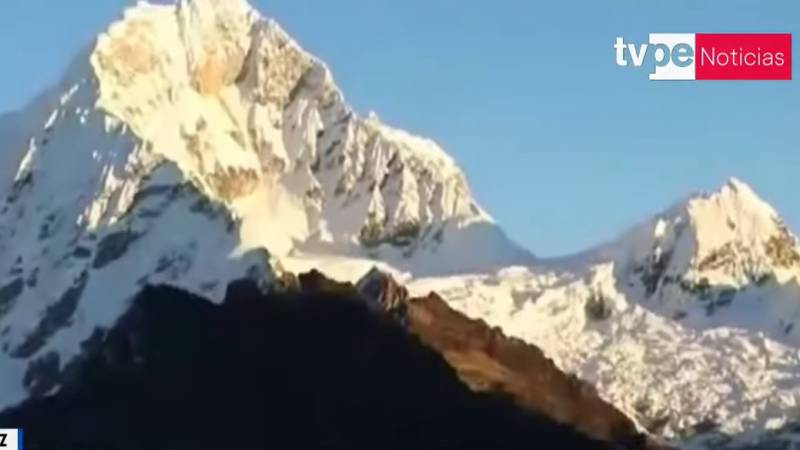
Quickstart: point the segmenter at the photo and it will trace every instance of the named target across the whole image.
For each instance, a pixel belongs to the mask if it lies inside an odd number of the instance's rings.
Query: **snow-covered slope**
[[[798,409],[800,402],[800,342],[797,331],[800,308],[800,262],[796,240],[773,209],[741,181],[731,180],[717,192],[695,196],[631,231],[617,241],[582,254],[553,261],[542,261],[535,267],[506,269],[493,274],[412,280],[410,290],[417,295],[436,290],[462,312],[485,320],[544,349],[562,369],[595,383],[601,395],[622,409],[649,431],[692,448],[734,448],[756,441],[761,448],[797,441]]]
[[[733,178],[716,192],[695,195],[624,234],[620,239],[581,254],[474,275],[419,277],[396,272],[416,297],[437,291],[455,308],[472,317],[480,318],[543,349],[563,369],[595,384],[600,394],[624,411],[650,432],[687,448],[745,448],[755,442],[758,448],[781,448],[788,443],[800,442],[800,416],[800,343],[798,317],[800,313],[800,261],[797,241],[774,210],[742,182]],[[369,269],[369,261],[337,257],[289,260],[288,265],[297,271],[319,266],[335,277],[355,281]]]
[[[437,292],[459,311],[486,321],[543,349],[561,368],[595,384],[600,394],[629,414],[649,431],[685,448],[767,448],[790,448],[800,441],[798,409],[800,405],[800,343],[798,317],[800,313],[800,261],[797,241],[774,210],[740,180],[731,179],[717,191],[693,196],[625,233],[620,239],[581,254],[483,274],[420,278],[401,274],[413,296]],[[328,272],[343,279],[356,280],[366,271],[369,261],[328,259],[290,261],[297,270],[321,263]]]
[[[324,253],[363,258],[382,258],[407,271],[427,275],[486,270],[509,262],[531,262],[532,256],[511,242],[472,198],[463,174],[452,159],[432,141],[392,129],[374,117],[359,118],[345,102],[325,64],[302,50],[277,24],[262,17],[243,0],[183,0],[169,6],[139,2],[76,58],[60,83],[23,110],[0,118],[0,409],[54,382],[95,329],[112,325],[142,284],[165,282],[220,300],[229,281],[249,274],[268,285],[282,257]]]

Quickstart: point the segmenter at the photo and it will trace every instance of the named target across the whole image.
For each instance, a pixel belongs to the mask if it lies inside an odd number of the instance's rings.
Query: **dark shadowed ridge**
[[[439,354],[422,344],[387,315],[374,311],[353,288],[336,291],[299,290],[289,282],[290,292],[265,296],[249,281],[231,284],[225,304],[218,306],[188,293],[165,287],[147,287],[111,331],[97,334],[79,363],[72,366],[69,379],[54,396],[30,400],[0,416],[0,426],[24,427],[27,449],[106,449],[185,449],[338,448],[413,449],[481,448],[612,449],[539,415],[526,412],[505,398],[472,392]]]

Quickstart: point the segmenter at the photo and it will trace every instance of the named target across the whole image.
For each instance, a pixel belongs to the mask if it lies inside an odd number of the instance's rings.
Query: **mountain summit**
[[[717,192],[695,196],[658,216],[650,222],[637,228],[615,245],[621,253],[617,258],[617,263],[638,274],[649,295],[676,283],[686,288],[696,288],[702,285],[724,285],[736,289],[751,284],[761,284],[771,280],[785,281],[800,273],[800,257],[796,239],[773,208],[756,195],[748,185],[733,177]]]
[[[453,160],[432,141],[391,128],[372,116],[361,119],[345,102],[326,65],[306,52],[280,28],[241,0],[185,0],[169,5],[142,2],[131,8],[72,63],[61,83],[22,111],[1,117],[0,130],[4,132],[0,176],[0,329],[0,373],[7,374],[0,385],[0,407],[23,398],[36,382],[29,374],[32,363],[47,360],[57,368],[67,364],[97,327],[108,327],[125,311],[128,300],[145,284],[166,283],[220,301],[229,281],[248,275],[269,286],[283,255],[324,253],[385,259],[398,267],[420,274],[453,273],[533,260],[530,254],[512,243],[471,196],[465,177]]]

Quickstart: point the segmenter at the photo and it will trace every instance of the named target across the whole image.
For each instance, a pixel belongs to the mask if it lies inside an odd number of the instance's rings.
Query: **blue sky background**
[[[566,254],[609,239],[690,193],[719,187],[731,174],[744,179],[781,212],[793,228],[800,231],[800,88],[796,82],[648,82],[648,71],[616,67],[612,45],[616,36],[644,43],[649,32],[790,32],[800,36],[800,3],[795,0],[749,1],[733,0],[650,2],[633,1],[423,0],[253,0],[258,9],[275,18],[306,48],[328,62],[349,101],[362,114],[374,109],[385,122],[435,139],[463,166],[477,197],[513,237],[541,255]],[[131,2],[120,0],[84,1],[20,0],[4,2],[0,16],[0,48],[4,61],[0,76],[0,111],[19,107],[56,79],[74,54]]]

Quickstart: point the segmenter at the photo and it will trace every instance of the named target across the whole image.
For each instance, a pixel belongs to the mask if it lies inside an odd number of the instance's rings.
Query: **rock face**
[[[410,305],[408,315],[409,328],[425,342],[444,355],[447,361],[455,368],[461,379],[476,391],[503,394],[512,398],[526,409],[554,418],[561,423],[569,424],[585,434],[604,441],[619,443],[628,448],[644,448],[645,439],[626,416],[601,399],[590,385],[562,372],[538,349],[520,340],[509,337],[497,328],[491,328],[482,321],[470,319],[450,308],[442,298],[434,293],[427,297],[416,299]]]
[[[509,398],[524,409],[568,425],[595,439],[616,444],[622,448],[644,448],[652,446],[625,415],[599,397],[592,387],[572,376],[564,374],[537,348],[520,340],[506,336],[501,330],[489,327],[484,321],[471,319],[449,307],[441,297],[434,293],[424,297],[410,298],[407,290],[389,276],[374,269],[357,284],[361,293],[387,310],[414,335],[445,358],[461,380],[473,390]]]
[[[188,449],[341,448],[535,448],[584,450],[640,447],[621,444],[633,433],[628,422],[607,435],[614,444],[595,441],[549,418],[549,412],[527,408],[536,401],[511,395],[530,389],[530,397],[540,397],[546,392],[524,383],[512,389],[472,389],[462,382],[467,352],[490,343],[493,347],[473,356],[476,371],[482,373],[487,366],[502,367],[505,351],[518,352],[527,375],[538,376],[535,385],[552,385],[551,401],[557,402],[563,393],[559,379],[569,379],[548,366],[538,367],[538,356],[526,357],[531,347],[509,343],[499,334],[488,340],[481,330],[459,339],[461,323],[481,327],[448,310],[443,312],[450,321],[441,329],[448,337],[432,334],[432,329],[414,326],[412,335],[389,316],[370,307],[352,286],[336,284],[317,273],[300,276],[300,285],[286,293],[265,296],[253,281],[234,282],[221,306],[171,287],[146,287],[137,297],[129,311],[109,331],[98,330],[80,358],[73,363],[61,388],[50,397],[26,402],[0,415],[0,425],[25,428],[26,448]],[[615,421],[618,415],[595,399],[592,407],[577,415],[570,411],[567,423],[578,424],[582,431],[606,429],[596,423]],[[430,312],[429,320],[438,320],[444,304],[423,298],[411,318]],[[562,400],[575,405],[592,394],[577,390]],[[492,371],[497,382],[522,379]],[[466,376],[467,381],[485,377],[479,374]],[[453,366],[453,350],[462,359]]]

